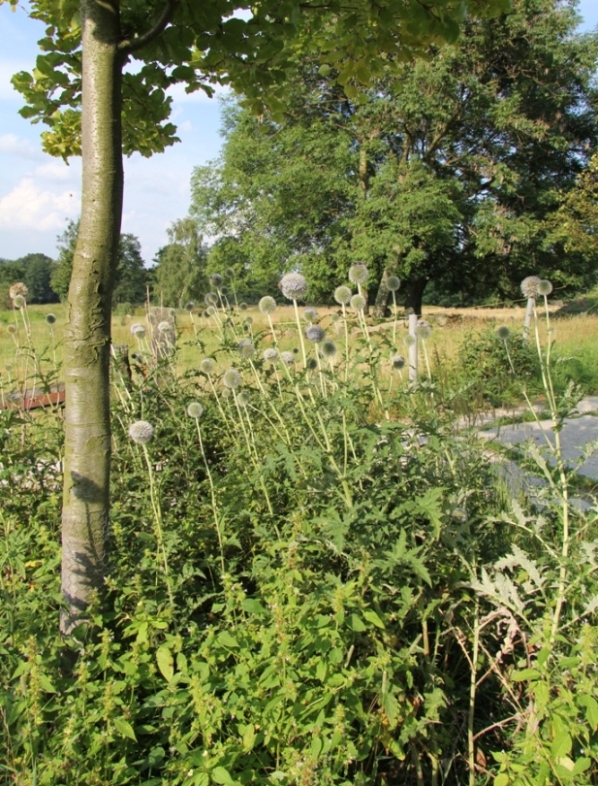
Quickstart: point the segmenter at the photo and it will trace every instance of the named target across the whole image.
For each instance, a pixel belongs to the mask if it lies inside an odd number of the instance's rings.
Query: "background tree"
[[[40,303],[40,304],[57,302],[58,298],[56,293],[51,286],[51,278],[54,266],[54,260],[42,253],[31,253],[16,261],[23,266],[23,281],[27,287],[29,292],[28,300],[32,303]]]
[[[113,299],[115,303],[127,303],[138,304],[144,302],[146,298],[147,271],[141,253],[141,247],[138,238],[131,233],[120,235],[117,256],[117,265],[114,277],[114,288]],[[53,270],[51,280],[52,288],[61,300],[65,300],[68,294],[78,234],[79,222],[70,220],[64,232],[58,238],[59,255]]]
[[[558,286],[583,287],[592,282],[597,258],[549,241],[547,223],[596,147],[595,107],[597,35],[576,35],[575,4],[551,0],[515,0],[513,13],[496,21],[469,21],[460,40],[450,48],[430,47],[428,59],[414,62],[389,61],[364,99],[352,100],[337,88],[337,71],[303,59],[300,79],[288,81],[288,112],[281,121],[271,112],[258,121],[242,109],[226,111],[224,151],[216,166],[194,170],[192,210],[205,232],[216,238],[208,264],[234,247],[250,270],[266,280],[285,268],[300,265],[312,283],[317,297],[327,298],[332,290],[325,273],[343,274],[352,260],[362,259],[373,269],[373,286],[388,266],[404,280],[405,303],[419,311],[425,287],[432,281],[436,297],[461,298],[517,297],[519,280],[534,271],[553,278]]]
[[[123,202],[122,154],[138,151],[147,156],[176,141],[174,124],[169,123],[170,101],[164,90],[174,83],[185,82],[189,91],[205,88],[205,80],[211,78],[243,90],[255,111],[263,110],[266,95],[273,108],[282,110],[286,72],[298,50],[319,52],[322,62],[343,66],[338,78],[349,94],[358,95],[358,82],[367,82],[383,64],[389,51],[411,57],[434,41],[456,38],[464,12],[496,13],[508,9],[509,0],[432,0],[428,3],[389,4],[358,0],[346,11],[335,2],[260,0],[256,2],[221,0],[199,3],[194,0],[63,0],[31,0],[27,11],[46,24],[46,32],[33,74],[19,73],[12,82],[26,98],[23,114],[50,127],[42,136],[47,152],[64,157],[81,152],[83,177],[81,219],[68,298],[68,315],[64,336],[64,364],[66,401],[63,512],[63,592],[67,607],[62,628],[70,631],[86,607],[92,591],[102,587],[109,504],[110,442],[109,354],[111,305]],[[248,14],[246,19],[234,15],[237,10]],[[134,58],[135,68],[124,68]]]
[[[167,306],[183,307],[187,301],[201,298],[208,290],[208,282],[206,274],[206,250],[198,233],[196,223],[190,217],[173,222],[167,232],[170,243],[158,250],[155,261],[156,265],[153,274],[153,298]]]

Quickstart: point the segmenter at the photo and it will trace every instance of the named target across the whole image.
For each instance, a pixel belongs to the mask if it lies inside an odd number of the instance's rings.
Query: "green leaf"
[[[239,646],[236,640],[228,631],[224,630],[218,635],[217,640],[220,645],[227,648],[236,648]]]
[[[363,615],[366,620],[378,628],[385,629],[385,624],[374,610],[370,609],[364,611]]]
[[[494,779],[493,786],[508,786],[509,782],[509,777],[505,773],[501,773]]]
[[[267,613],[267,609],[257,600],[249,598],[246,598],[241,604],[244,611],[255,614],[263,614]]]
[[[572,741],[571,737],[567,731],[561,731],[553,741],[551,747],[551,753],[555,759],[562,759],[568,756],[572,747]]]
[[[224,786],[234,786],[235,782],[229,773],[225,768],[221,766],[217,766],[211,772],[211,777],[214,782],[218,784],[224,784]]]
[[[115,727],[121,736],[132,740],[137,741],[135,733],[132,726],[128,721],[120,717],[113,720]]]
[[[361,619],[358,614],[352,613],[347,619],[347,624],[350,629],[356,632],[362,632],[366,630],[366,626]]]
[[[525,668],[525,669],[513,671],[511,675],[511,679],[516,682],[529,681],[537,680],[541,677],[541,673],[537,669],[529,668]]]
[[[169,682],[173,679],[174,673],[174,659],[170,650],[166,645],[162,645],[156,652],[156,658],[159,670],[165,679]]]

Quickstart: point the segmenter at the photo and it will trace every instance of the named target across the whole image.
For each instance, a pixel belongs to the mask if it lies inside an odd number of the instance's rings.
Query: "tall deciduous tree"
[[[18,74],[13,82],[26,98],[25,115],[50,125],[43,137],[46,151],[64,157],[81,152],[83,165],[81,221],[70,284],[64,346],[66,397],[63,521],[63,593],[67,606],[62,625],[67,632],[79,621],[93,591],[102,587],[106,536],[108,525],[110,456],[109,377],[110,312],[122,212],[123,184],[122,154],[137,150],[147,156],[176,141],[175,128],[168,120],[171,103],[164,90],[173,83],[184,82],[190,91],[200,88],[210,78],[241,88],[254,109],[263,110],[267,93],[269,104],[282,113],[286,72],[297,51],[318,51],[322,62],[338,68],[338,79],[347,93],[357,97],[359,86],[382,69],[388,52],[410,57],[434,41],[456,38],[463,16],[469,11],[489,14],[508,9],[509,0],[409,0],[399,3],[382,0],[357,0],[346,8],[336,0],[323,3],[319,0],[146,0],[31,0],[28,12],[48,26],[33,74]]]
[[[375,273],[374,285],[388,266],[402,278],[406,304],[419,311],[425,286],[433,281],[437,294],[460,292],[470,297],[517,296],[520,279],[534,271],[553,278],[557,285],[586,285],[592,277],[597,257],[557,243],[548,222],[598,143],[594,115],[597,98],[594,74],[598,43],[597,35],[576,35],[575,4],[558,0],[515,0],[512,14],[499,20],[469,22],[454,47],[430,48],[428,59],[412,62],[389,61],[364,100],[350,99],[337,88],[334,70],[304,59],[301,78],[288,81],[288,111],[282,121],[268,113],[259,120],[240,110],[228,109],[224,119],[225,147],[217,166],[198,169],[194,172],[192,213],[217,241],[210,253],[210,263],[234,247],[264,280],[286,266],[300,265],[309,276],[316,297],[329,298],[332,287],[328,277],[345,273],[351,261],[364,260]]]
[[[208,282],[206,274],[206,250],[198,233],[196,223],[190,218],[176,220],[167,231],[169,243],[158,251],[153,277],[154,283],[153,292],[154,298],[165,305],[183,307],[186,302],[201,297],[208,289]]]

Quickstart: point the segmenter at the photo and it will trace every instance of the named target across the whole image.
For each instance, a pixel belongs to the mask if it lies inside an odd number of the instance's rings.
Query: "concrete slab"
[[[560,436],[561,443],[564,459],[570,467],[575,468],[578,473],[598,482],[598,417],[590,414],[568,419],[564,423]],[[532,439],[540,448],[549,448],[555,445],[555,437],[553,429],[554,422],[546,421],[508,425],[478,432],[479,438],[498,441],[506,446],[515,446]]]

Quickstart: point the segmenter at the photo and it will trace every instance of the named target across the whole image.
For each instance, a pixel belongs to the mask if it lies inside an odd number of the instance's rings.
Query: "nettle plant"
[[[335,321],[301,305],[308,297],[308,282],[296,271],[282,280],[282,293],[293,305],[294,329],[278,329],[275,298],[262,298],[258,307],[267,325],[247,321],[246,310],[233,308],[218,278],[203,317],[186,309],[195,361],[185,373],[176,373],[174,355],[151,354],[151,325],[133,331],[137,344],[132,379],[114,373],[112,410],[114,449],[110,558],[103,596],[94,597],[86,624],[66,639],[55,634],[60,594],[55,536],[56,487],[47,488],[26,511],[16,499],[1,513],[5,531],[2,573],[1,730],[7,782],[47,784],[358,784],[589,784],[598,778],[595,730],[597,721],[594,516],[570,505],[571,472],[558,445],[533,454],[547,483],[541,506],[509,499],[484,445],[466,431],[458,431],[432,371],[416,390],[404,385],[395,331],[370,331],[359,291],[343,285],[334,292],[342,311]],[[4,424],[5,450],[24,456],[23,421],[12,412]],[[542,347],[536,330],[538,360],[547,391],[551,391],[551,349]],[[558,425],[569,411],[552,390],[549,403]],[[360,265],[349,277],[359,287],[367,274]],[[31,433],[44,426],[32,420],[25,425]]]

